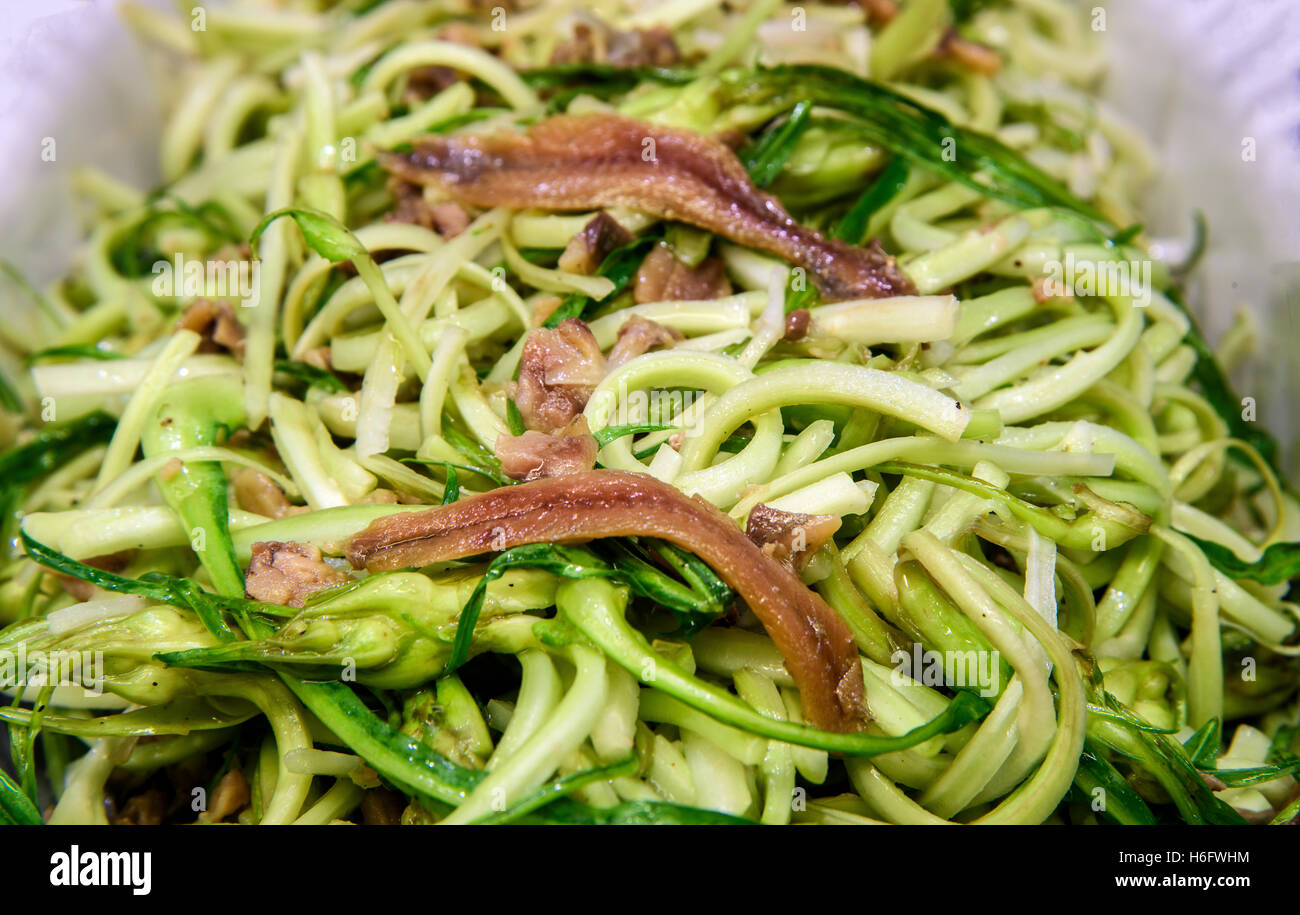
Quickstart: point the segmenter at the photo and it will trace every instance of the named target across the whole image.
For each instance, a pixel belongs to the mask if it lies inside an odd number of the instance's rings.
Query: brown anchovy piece
[[[607,470],[593,470],[493,490],[424,512],[395,515],[377,520],[352,538],[347,551],[352,564],[375,572],[433,564],[539,542],[570,544],[608,537],[646,536],[664,539],[697,555],[739,594],[761,621],[782,654],[800,692],[807,718],[818,727],[839,731],[858,730],[866,720],[863,675],[853,638],[845,623],[788,568],[756,546],[733,521],[716,508],[646,474]]]
[[[716,256],[708,257],[694,267],[682,263],[665,244],[654,244],[637,270],[633,286],[633,299],[638,304],[653,302],[691,300],[709,300],[731,295],[732,288],[723,259]]]
[[[493,451],[505,474],[515,480],[530,481],[542,478],[556,477],[593,470],[599,448],[582,414],[578,414],[567,427],[553,435],[529,429],[519,435],[499,434]]]
[[[521,356],[517,380],[511,383],[509,388],[526,428],[550,434],[559,433],[581,414],[594,390],[607,373],[606,360],[588,326],[579,318],[567,318],[554,328],[539,327],[532,330],[526,339]]]
[[[760,503],[753,508],[748,517],[745,530],[747,536],[766,553],[797,572],[802,572],[812,555],[828,541],[841,526],[841,519],[833,515],[812,515],[780,510]]]
[[[435,185],[459,201],[481,207],[540,208],[565,211],[624,206],[701,227],[741,245],[768,252],[807,270],[826,300],[915,294],[915,287],[882,249],[856,247],[825,237],[795,221],[774,197],[756,188],[739,159],[725,144],[700,134],[606,114],[558,115],[535,124],[527,133],[501,132],[479,137],[430,136],[420,141],[409,154],[380,154],[385,168],[408,181]]]
[[[560,257],[558,263],[559,268],[566,271],[586,275],[595,274],[609,254],[633,241],[634,236],[602,210],[589,220],[582,230],[572,237]]]

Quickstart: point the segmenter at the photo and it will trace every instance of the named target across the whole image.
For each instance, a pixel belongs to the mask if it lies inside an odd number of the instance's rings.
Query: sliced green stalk
[[[691,675],[677,664],[654,652],[641,634],[628,624],[623,615],[627,594],[604,580],[589,578],[565,583],[556,596],[562,615],[614,661],[647,684],[724,723],[761,736],[850,756],[869,756],[912,747],[939,734],[950,733],[983,715],[988,709],[987,703],[970,693],[959,693],[944,713],[923,726],[895,739],[859,733],[835,733],[766,717],[736,697]]]
[[[236,558],[230,535],[225,472],[216,461],[182,463],[177,467],[163,467],[156,479],[157,485],[189,535],[191,544],[220,594],[226,597],[242,597],[244,593],[243,573]],[[245,419],[241,389],[219,379],[207,377],[179,382],[166,391],[156,412],[141,429],[141,444],[146,457],[154,457],[173,451],[220,444],[224,437],[243,425]]]

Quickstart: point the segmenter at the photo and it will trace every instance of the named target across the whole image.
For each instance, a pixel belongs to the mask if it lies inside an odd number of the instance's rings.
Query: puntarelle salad
[[[1151,243],[1134,202],[1157,164],[1137,135],[1093,95],[1103,67],[1097,13],[1060,0],[864,0],[854,3],[705,0],[265,2],[189,8],[176,18],[128,3],[126,20],[159,53],[172,108],[160,140],[160,185],[143,191],[91,170],[73,180],[91,218],[69,274],[39,290],[12,264],[0,355],[4,417],[0,662],[12,765],[0,780],[0,820],[17,823],[1191,823],[1290,822],[1298,813],[1297,607],[1287,597],[1300,563],[1298,503],[1279,477],[1278,449],[1225,378],[1251,342],[1243,321],[1212,351],[1179,297],[1203,241]]]

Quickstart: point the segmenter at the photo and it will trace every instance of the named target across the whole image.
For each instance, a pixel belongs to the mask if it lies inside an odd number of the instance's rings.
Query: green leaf
[[[0,373],[0,408],[9,413],[20,414],[25,413],[25,408],[21,398],[15,390],[12,384],[2,371]]]
[[[256,226],[250,238],[250,245],[256,257],[259,239],[269,224],[284,216],[290,216],[299,227],[307,244],[315,253],[335,263],[367,255],[367,250],[349,229],[328,213],[305,207],[286,207],[267,214]]]
[[[1268,758],[1269,762],[1276,762],[1277,760],[1291,757],[1291,748],[1296,737],[1300,732],[1300,725],[1283,725],[1278,728],[1273,737],[1270,747]]]
[[[617,439],[631,435],[639,435],[678,428],[667,424],[644,423],[634,423],[607,427],[599,430],[593,434],[600,449]]]
[[[148,275],[159,260],[168,261],[172,257],[156,240],[170,227],[178,225],[201,231],[212,248],[225,244],[236,244],[242,241],[228,213],[216,203],[208,203],[198,207],[191,206],[179,198],[164,192],[154,196],[141,216],[121,237],[110,253],[111,262],[118,272],[127,277],[138,277]]]
[[[1285,825],[1290,823],[1300,815],[1300,796],[1297,796],[1270,821],[1270,825]]]
[[[1245,787],[1268,782],[1300,771],[1300,759],[1293,759],[1286,764],[1230,769],[1211,769],[1207,772],[1230,787]]]
[[[0,769],[0,825],[43,825],[43,820],[37,808],[22,790],[6,772]]]
[[[696,826],[705,825],[757,825],[754,821],[711,810],[658,801],[629,801],[607,808],[590,807],[567,799],[545,807],[540,816],[530,818],[524,822],[559,825],[643,826],[670,825]]]
[[[242,598],[226,597],[204,591],[195,581],[158,572],[149,572],[137,579],[132,579],[86,565],[35,540],[24,530],[19,530],[21,542],[29,558],[45,567],[115,593],[139,595],[150,600],[189,610],[195,613],[209,630],[228,640],[236,636],[222,616],[223,610],[245,615],[260,613],[281,616],[292,612],[280,607]]]
[[[584,548],[543,543],[518,546],[500,553],[493,558],[462,610],[459,617],[451,655],[443,671],[443,675],[452,673],[467,661],[473,636],[485,600],[487,585],[492,581],[499,578],[510,568],[523,567],[540,568],[564,578],[614,577],[614,572],[593,553]]]
[[[638,768],[638,759],[634,755],[612,764],[594,767],[560,777],[531,792],[511,807],[476,821],[477,824],[486,825],[504,824],[516,821],[551,802],[590,784],[622,777],[635,776]]]
[[[954,23],[959,25],[966,22],[981,10],[999,4],[1003,0],[949,0],[949,4],[952,11]]]
[[[225,206],[213,200],[207,200],[195,207],[182,198],[164,190],[155,200],[167,200],[181,213],[185,214],[197,225],[203,228],[213,239],[238,244],[243,240],[239,231],[237,222]]]
[[[1087,132],[1095,126],[1095,114],[1090,114],[1082,125],[1075,125],[1062,122],[1055,107],[1042,100],[1006,99],[1002,121],[1007,122],[1027,122],[1038,128],[1041,142],[1047,145],[1059,147],[1068,152],[1078,153],[1087,150]]]
[[[445,505],[454,503],[459,500],[461,494],[458,475],[455,465],[444,462],[444,468],[446,472],[446,483],[441,504]]]
[[[9,740],[11,759],[23,791],[34,805],[39,801],[37,781],[36,751],[35,745],[42,728],[42,721],[56,684],[52,679],[41,688],[25,726],[20,726],[21,734],[14,733],[15,727],[10,726]],[[25,690],[16,687],[13,706],[20,706]]]
[[[42,429],[28,442],[0,454],[0,533],[5,543],[10,542],[14,526],[17,522],[16,513],[27,485],[57,468],[82,452],[96,445],[107,443],[111,439],[116,427],[116,420],[106,413],[97,411],[63,424]]]
[[[232,673],[255,673],[266,670],[263,662],[281,661],[288,663],[295,661],[292,657],[276,658],[268,657],[267,650],[260,642],[236,639],[215,647],[188,649],[157,653],[152,657],[169,667]]]
[[[1060,544],[1086,550],[1098,525],[1106,531],[1107,541],[1113,545],[1126,542],[1149,528],[1151,519],[1126,504],[1102,500],[1094,494],[1088,497],[1092,505],[1069,521],[1050,510],[965,474],[935,466],[896,461],[878,463],[874,469],[882,473],[907,475],[945,484],[992,500],[1001,504],[1012,514]]]
[[[734,591],[702,560],[674,545],[659,540],[634,538],[621,538],[608,541],[604,548],[611,553],[618,574],[617,578],[627,583],[635,594],[654,601],[667,610],[678,620],[679,628],[675,634],[689,637],[716,620],[725,613],[735,597]],[[655,558],[668,565],[680,575],[682,581],[673,578],[651,562]]]
[[[442,120],[428,128],[427,133],[437,134],[449,132],[469,124],[511,114],[511,109],[505,107],[485,106],[476,107],[466,112]]]
[[[494,473],[488,469],[444,461],[415,458],[404,458],[401,462],[425,466],[436,466],[446,468],[451,468],[476,474],[492,480],[497,481]]]
[[[1091,807],[1098,796],[1093,792],[1101,791],[1104,802],[1098,812],[1102,818],[1120,825],[1153,825],[1157,823],[1156,817],[1141,797],[1110,762],[1105,759],[1102,750],[1094,742],[1086,741],[1084,751],[1081,756],[1074,784],[1081,795],[1079,801]]]
[[[660,239],[663,231],[662,226],[657,228],[608,254],[595,274],[610,279],[614,284],[613,290],[598,302],[593,303],[590,298],[579,294],[570,294],[547,318],[542,326],[553,329],[569,317],[582,317],[597,308],[611,302],[625,290],[635,276],[647,250]]]
[[[29,483],[55,469],[85,449],[109,441],[116,427],[116,420],[107,413],[97,411],[62,424],[41,429],[31,440],[0,455],[0,485],[8,486]]]
[[[333,372],[304,362],[293,360],[276,360],[274,364],[275,371],[292,377],[305,383],[310,387],[318,387],[330,392],[344,393],[349,390],[340,378]]]
[[[561,303],[547,318],[542,326],[553,329],[565,320],[582,316],[590,301],[588,297],[574,293],[566,296]]]
[[[8,379],[4,377],[4,373],[0,371],[0,405],[6,413],[23,413],[22,400]]]
[[[752,443],[752,437],[740,434],[732,434],[725,439],[719,446],[719,451],[730,453],[737,453],[741,451]]]
[[[506,408],[507,418],[507,425],[512,436],[522,436],[527,430],[526,426],[514,398],[507,398]]]
[[[1088,736],[1098,744],[1135,762],[1163,787],[1176,806],[1183,820],[1190,824],[1244,824],[1244,818],[1210,790],[1183,745],[1169,735],[1150,730],[1146,723],[1108,692],[1101,691],[1091,700],[1111,713],[1105,717],[1096,716],[1090,708],[1088,718]]]
[[[457,806],[486,774],[456,764],[413,737],[404,734],[375,715],[347,685],[336,682],[309,682],[281,674],[283,680],[313,714],[350,749],[385,778],[405,792],[436,805]]]
[[[1145,229],[1143,224],[1138,223],[1129,226],[1112,235],[1109,239],[1110,244],[1117,247],[1129,244],[1135,238]]]
[[[1221,750],[1221,726],[1218,718],[1213,718],[1207,722],[1182,744],[1194,766],[1202,769],[1213,769],[1217,758]]]
[[[515,482],[505,475],[498,460],[492,452],[453,423],[445,422],[443,426],[443,438],[455,449],[465,455],[468,460],[467,465],[457,465],[489,478],[499,485],[509,485]],[[441,460],[432,462],[416,460],[413,462],[442,464]]]
[[[813,105],[812,101],[804,100],[797,103],[791,110],[787,119],[780,125],[763,136],[744,159],[744,164],[755,186],[762,188],[768,186],[781,172],[798,142],[809,125],[809,120]]]
[[[1215,568],[1234,579],[1249,579],[1270,586],[1283,583],[1300,576],[1300,542],[1285,542],[1272,544],[1264,550],[1259,560],[1252,562],[1246,562],[1240,559],[1228,548],[1216,543],[1187,535],[1198,545],[1208,560]]]
[[[1062,207],[1099,222],[1105,221],[1096,209],[1070,192],[1067,187],[991,136],[952,124],[946,117],[882,85],[832,67],[807,64],[792,64],[754,70],[733,70],[722,73],[722,94],[727,101],[739,104],[793,106],[804,99],[856,116],[867,140],[985,194],[1023,208]]]
[[[35,804],[38,799],[36,781],[36,768],[34,762],[34,737],[31,726],[9,726],[7,740],[12,771],[17,774],[17,784],[25,796]],[[10,710],[21,709],[25,687],[16,684]]]
[[[908,179],[911,167],[907,159],[895,156],[863,193],[836,226],[832,234],[838,239],[854,245],[863,245],[867,242],[866,234],[869,221],[872,216],[901,192]]]
[[[31,354],[25,360],[30,366],[43,361],[65,358],[76,359],[90,359],[104,361],[119,360],[125,358],[123,354],[102,348],[100,345],[86,344],[75,344],[70,345],[51,347]]]
[[[684,68],[636,67],[622,67],[601,63],[574,63],[553,65],[522,71],[518,74],[525,83],[536,89],[550,89],[588,85],[610,95],[629,90],[644,81],[656,82],[667,85],[685,85],[697,79],[694,71]]]
[[[734,434],[729,436],[720,443],[718,451],[728,453],[738,453],[752,443],[752,439],[746,435]],[[651,456],[658,450],[662,443],[657,443],[633,452],[635,457],[640,460]],[[645,431],[658,431],[652,428]],[[666,428],[678,428],[673,425]]]

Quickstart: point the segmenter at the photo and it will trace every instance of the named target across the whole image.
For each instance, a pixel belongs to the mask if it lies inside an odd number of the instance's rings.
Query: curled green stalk
[[[380,575],[335,589],[312,603],[265,637],[161,654],[158,658],[169,666],[210,669],[247,669],[249,664],[291,667],[309,678],[336,679],[344,669],[369,686],[387,688],[412,688],[448,672],[467,592],[478,594],[484,578],[473,569],[450,573],[436,581],[420,573],[402,572]],[[537,620],[525,611],[544,609],[552,604],[554,588],[547,576],[516,571],[503,588],[483,588],[466,653],[476,654],[487,651],[519,651],[533,643],[531,624]]]
[[[597,577],[564,582],[557,593],[557,605],[563,618],[639,680],[726,724],[768,738],[848,756],[865,757],[906,749],[941,734],[951,733],[988,713],[989,704],[973,693],[959,692],[940,715],[923,725],[895,738],[861,733],[837,733],[766,717],[738,698],[688,673],[678,664],[653,651],[643,635],[629,624],[624,616],[626,593]]]
[[[965,474],[943,468],[900,462],[882,462],[873,468],[879,472],[899,474],[945,484],[996,502],[1017,518],[1062,546],[1081,550],[1110,549],[1123,544],[1149,529],[1152,520],[1131,506],[1102,499],[1081,484],[1074,487],[1074,496],[1086,510],[1069,520],[1050,510],[1030,503],[992,485]]]
[[[286,676],[286,683],[333,734],[389,781],[437,811],[446,811],[460,805],[487,775],[485,771],[463,767],[383,721],[361,701],[358,695],[341,683],[313,683]],[[562,796],[588,782],[585,778],[557,779],[516,800],[515,806],[504,811],[506,816],[518,815],[532,822],[612,824],[671,824],[740,823],[745,821],[722,814],[660,802],[629,802],[605,809],[593,808]]]
[[[692,633],[718,618],[730,603],[735,594],[707,565],[696,557],[670,544],[648,541],[644,543],[626,538],[612,541],[604,548],[613,555],[609,563],[590,548],[543,543],[522,545],[508,550],[493,558],[460,615],[453,650],[445,669],[447,673],[455,671],[468,659],[489,583],[513,568],[538,568],[564,579],[602,578],[624,582],[638,595],[652,599],[679,620],[681,633]],[[676,571],[680,580],[646,561],[655,555]]]
[[[226,475],[218,462],[176,462],[176,466],[165,466],[156,477],[157,485],[189,536],[193,548],[221,596],[238,598],[244,595],[243,575],[230,538]],[[153,419],[145,423],[141,436],[142,449],[148,458],[189,448],[218,445],[245,422],[241,390],[222,377],[211,376],[183,381],[168,388]],[[220,633],[223,638],[234,638],[228,628]]]
[[[266,227],[279,218],[289,216],[298,225],[309,247],[319,255],[335,263],[346,260],[350,261],[374,297],[375,303],[383,315],[389,330],[401,346],[404,354],[421,378],[427,376],[431,365],[430,357],[414,328],[389,289],[382,272],[360,240],[332,215],[306,207],[286,207],[267,214],[253,231],[249,242],[256,255],[258,242]]]

